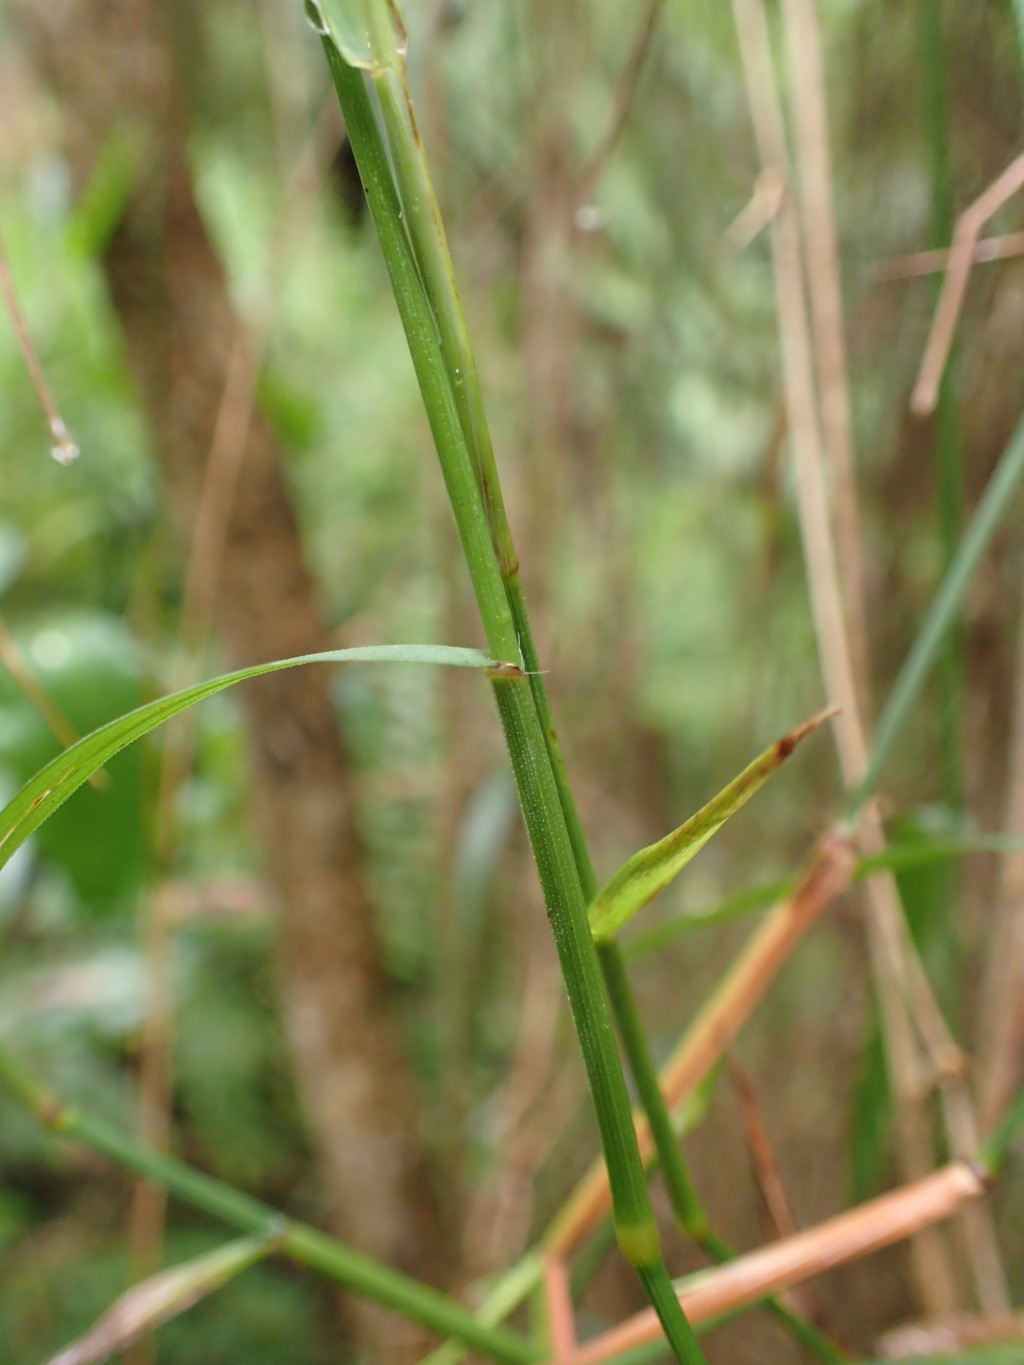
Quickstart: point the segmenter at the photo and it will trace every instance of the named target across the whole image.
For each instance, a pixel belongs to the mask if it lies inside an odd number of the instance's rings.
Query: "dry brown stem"
[[[960,217],[955,232],[945,279],[911,399],[911,410],[919,415],[926,415],[934,411],[980,235],[986,223],[1024,184],[1024,153],[1015,159],[1006,169]]]
[[[574,203],[577,208],[586,205],[596,189],[602,174],[621,136],[634,101],[645,62],[652,42],[663,0],[649,0],[644,16],[639,26],[631,52],[613,95],[612,110],[606,130],[578,180],[574,195]]]
[[[60,463],[69,464],[77,458],[79,452],[60,414],[24,318],[10,272],[4,248],[0,241],[0,292],[11,321],[33,387],[48,424],[53,442],[52,453]]]
[[[548,1333],[553,1365],[570,1361],[576,1350],[575,1320],[568,1272],[564,1260],[549,1257],[544,1263],[543,1280]]]
[[[774,1239],[792,1236],[797,1230],[787,1197],[781,1173],[751,1078],[733,1057],[728,1058],[728,1071],[738,1102],[752,1168],[766,1208]]]
[[[678,1286],[679,1299],[690,1322],[696,1325],[717,1319],[852,1260],[858,1259],[909,1237],[948,1218],[985,1193],[985,1184],[975,1168],[959,1161],[905,1187],[889,1193],[790,1238],[749,1253],[724,1266],[689,1278]],[[661,1330],[653,1311],[644,1311],[580,1348],[564,1365],[596,1365],[626,1351],[658,1339]]]
[[[746,248],[775,217],[786,191],[785,183],[778,168],[768,166],[757,175],[751,197],[723,234],[725,244],[730,251],[737,254]]]
[[[867,277],[871,283],[884,283],[925,276],[944,271],[951,262],[952,252],[944,248],[919,252],[878,262],[868,268]],[[1017,232],[981,239],[975,244],[971,257],[972,264],[990,263],[1024,254],[1024,232]]]
[[[862,713],[868,710],[870,672],[865,611],[865,577],[861,549],[861,534],[837,234],[834,209],[823,55],[816,0],[784,0],[782,10],[790,72],[789,89],[795,135],[796,185],[802,227],[823,447],[831,477],[836,549],[854,677]]]
[[[1021,1082],[1024,1059],[1024,854],[1007,853],[1002,860],[1000,878],[980,996],[981,1010],[977,1069],[980,1119],[984,1131],[992,1131]],[[1024,832],[1024,615],[1018,627],[1013,726],[1008,774],[1004,828],[1011,833]]]

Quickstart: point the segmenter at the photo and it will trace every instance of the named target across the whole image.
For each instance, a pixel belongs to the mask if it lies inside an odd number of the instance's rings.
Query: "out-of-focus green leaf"
[[[102,790],[84,789],[73,807],[61,811],[39,833],[37,848],[47,861],[67,874],[79,906],[93,917],[129,901],[143,874],[145,852],[141,767],[138,753],[117,755],[106,772]],[[137,644],[118,617],[80,612],[48,617],[15,634],[26,664],[38,685],[77,734],[87,734],[140,704],[142,664]],[[62,751],[47,722],[0,667],[0,760],[19,786]]]
[[[71,250],[89,257],[97,257],[102,252],[122,215],[132,191],[141,159],[140,140],[133,129],[118,125],[106,138],[84,191],[79,198],[68,226],[68,243]]]
[[[60,754],[24,786],[0,814],[0,868],[6,863],[16,849],[95,772],[123,749],[164,722],[199,701],[241,681],[302,664],[352,662],[398,662],[488,669],[497,663],[480,650],[438,645],[386,645],[358,647],[320,653],[253,666],[195,685],[140,708],[102,727]]]
[[[901,899],[910,929],[929,975],[942,1001],[951,1006],[960,972],[960,942],[955,927],[958,859],[921,857],[894,867]],[[891,834],[895,845],[911,853],[918,849],[922,854],[931,847],[941,847],[963,838],[963,818],[943,805],[933,804],[902,813],[893,820]]]
[[[153,1276],[134,1286],[117,1300],[88,1333],[52,1359],[49,1365],[95,1365],[124,1350],[141,1337],[192,1307],[271,1252],[277,1242],[274,1237],[263,1236],[236,1240],[210,1253]]]
[[[16,578],[20,572],[25,559],[26,549],[25,537],[14,527],[7,522],[0,522],[0,593],[4,592]]]
[[[861,1203],[880,1193],[883,1184],[891,1130],[891,1099],[882,1038],[876,1011],[871,1020],[870,1030],[862,1053],[851,1103],[849,1152],[851,1199],[854,1204]]]
[[[793,751],[797,744],[834,712],[824,711],[812,717],[770,746],[731,783],[679,828],[661,840],[633,855],[597,894],[589,909],[591,929],[596,940],[609,940],[645,905],[672,881],[727,820],[752,797]]]
[[[1024,1365],[1024,1340],[1015,1342],[994,1344],[983,1347],[975,1347],[951,1354],[905,1357],[915,1365]],[[860,1362],[857,1365],[893,1365],[893,1358],[884,1361]]]

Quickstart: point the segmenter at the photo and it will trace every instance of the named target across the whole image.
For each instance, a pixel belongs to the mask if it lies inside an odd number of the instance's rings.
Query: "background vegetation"
[[[823,702],[787,446],[768,234],[736,248],[727,236],[760,171],[730,9],[664,0],[633,89],[622,82],[648,10],[607,0],[407,0],[411,74],[456,260],[548,682],[600,877],[690,815],[757,752]],[[57,464],[11,327],[0,325],[0,633],[80,734],[193,677],[247,662],[265,639],[291,639],[287,599],[262,636],[246,617],[280,542],[233,542],[190,598],[185,571],[200,483],[173,423],[190,401],[186,327],[130,294],[147,269],[116,260],[151,153],[150,68],[117,59],[103,5],[78,0],[41,18],[27,2],[0,11],[0,226],[9,267],[49,380],[82,455],[70,468]],[[84,788],[0,875],[0,1028],[64,1094],[135,1127],[155,970],[174,1000],[169,1091],[175,1150],[280,1208],[353,1235],[342,1149],[332,1150],[331,1047],[303,1051],[301,1000],[309,956],[280,928],[284,858],[249,809],[291,800],[300,834],[321,807],[266,787],[288,737],[260,738],[259,706],[229,692],[203,704],[180,782],[165,776],[189,741],[144,743],[112,760],[100,789]],[[258,377],[259,440],[278,451],[320,619],[280,653],[383,641],[482,642],[399,321],[315,37],[292,0],[177,0],[160,28],[194,194]],[[330,677],[353,846],[381,963],[366,977],[410,1064],[396,1071],[395,1123],[412,1136],[406,1177],[429,1206],[416,1215],[430,1256],[408,1250],[407,1266],[456,1287],[508,1265],[546,1223],[597,1149],[584,1083],[493,709],[472,674],[372,666]],[[873,697],[884,698],[957,537],[1020,414],[1024,274],[1013,259],[975,270],[940,419],[912,418],[907,405],[936,299],[935,277],[887,278],[878,264],[949,240],[952,220],[1018,153],[1023,84],[1010,4],[827,0],[821,5],[862,517]],[[809,1225],[898,1181],[899,1161],[858,895],[835,905],[785,968],[735,1049],[771,1139],[797,1224]],[[887,772],[884,812],[899,844],[1007,830],[1023,815],[1024,756],[1010,742],[1024,687],[1016,657],[1022,559],[1019,516],[1010,515],[974,583],[956,639]],[[125,1285],[130,1266],[129,1177],[44,1135],[0,1093],[0,1358],[40,1362],[90,1324]],[[688,928],[641,955],[641,934],[790,873],[843,800],[834,753],[817,738],[638,921],[634,975],[656,1053],[665,1054],[749,932],[749,920]],[[161,1331],[157,1358],[167,1365],[327,1365],[379,1330],[340,1306],[330,1288],[275,1259]],[[1015,887],[1013,858],[981,853],[900,873],[909,920],[947,1018],[986,1076],[1020,1040],[985,1036],[993,922]],[[743,1248],[764,1240],[765,1213],[735,1084],[720,1076],[686,1148],[716,1229]],[[862,1355],[884,1330],[920,1311],[900,1247],[822,1280],[809,1310]],[[0,672],[0,783],[10,796],[59,746],[10,673]],[[797,1350],[768,1319],[750,1315],[708,1339],[711,1361],[787,1361]],[[1023,1296],[1020,1168],[1009,1167],[996,1207],[1014,1302]],[[635,1285],[609,1261],[586,1304],[595,1327],[639,1306]],[[212,1223],[173,1203],[163,1253],[176,1262],[221,1240]],[[197,336],[232,337],[209,297],[187,297]],[[150,24],[160,5],[122,0],[120,22]],[[219,396],[214,378],[198,425],[206,451]],[[971,1306],[961,1250],[952,1240],[958,1307]],[[669,1232],[675,1270],[702,1260]],[[1012,199],[991,230],[1013,231],[1021,210]],[[185,274],[172,239],[164,285]],[[367,1249],[397,1254],[394,1229]],[[256,587],[230,565],[249,554]]]

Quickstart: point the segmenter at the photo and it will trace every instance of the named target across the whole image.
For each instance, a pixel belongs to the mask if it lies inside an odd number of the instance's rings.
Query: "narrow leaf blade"
[[[243,680],[308,663],[395,662],[489,669],[500,666],[483,651],[452,646],[432,645],[382,645],[356,647],[296,657],[249,667],[201,683],[145,705],[92,732],[52,760],[31,779],[0,812],[0,868],[4,865],[23,842],[97,770],[103,767],[116,753],[188,707]]]
[[[748,801],[791,754],[798,743],[836,713],[831,709],[820,712],[771,745],[736,778],[684,824],[658,842],[643,849],[628,859],[599,892],[591,904],[589,912],[592,933],[597,940],[608,940],[659,892],[667,886],[728,819]]]
[[[278,1241],[276,1235],[237,1239],[204,1255],[148,1278],[134,1286],[118,1299],[87,1333],[52,1359],[48,1365],[95,1365],[123,1351],[142,1336],[183,1313],[271,1252]]]

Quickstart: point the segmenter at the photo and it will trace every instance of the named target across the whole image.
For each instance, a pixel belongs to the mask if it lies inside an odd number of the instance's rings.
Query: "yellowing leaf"
[[[658,842],[641,850],[629,858],[598,893],[589,909],[590,926],[597,941],[612,939],[628,920],[670,883],[727,820],[751,798],[792,752],[798,743],[836,712],[828,709],[814,716],[770,746],[733,781],[684,824]]]

